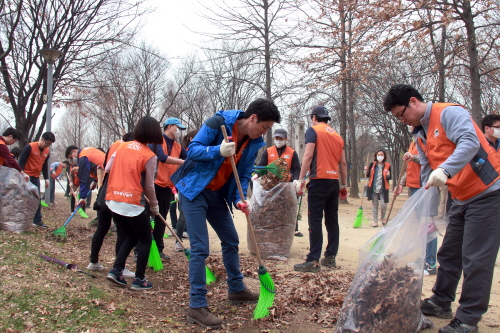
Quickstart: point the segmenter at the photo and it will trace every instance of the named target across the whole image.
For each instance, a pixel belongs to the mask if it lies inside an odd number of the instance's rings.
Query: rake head
[[[283,158],[279,158],[268,165],[266,166],[256,166],[254,167],[254,171],[262,175],[264,174],[271,173],[275,175],[277,177],[282,181],[286,181],[288,177],[289,173],[289,171],[285,161]]]
[[[67,239],[66,226],[62,226],[61,228],[57,229],[53,232],[54,237],[58,239],[63,240]]]

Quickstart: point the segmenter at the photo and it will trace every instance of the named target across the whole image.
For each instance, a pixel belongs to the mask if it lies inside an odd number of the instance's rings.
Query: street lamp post
[[[52,107],[53,81],[53,65],[58,58],[63,54],[62,52],[54,49],[42,49],[39,51],[42,56],[48,63],[47,86],[47,95],[46,118],[46,131],[49,132],[51,131]],[[50,195],[51,191],[50,180],[49,182],[49,187],[45,191],[45,202],[50,206]],[[47,174],[50,176],[50,160],[47,164],[48,170]]]

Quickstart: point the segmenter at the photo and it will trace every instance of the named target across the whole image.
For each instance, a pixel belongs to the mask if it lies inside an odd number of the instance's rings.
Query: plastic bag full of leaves
[[[432,222],[433,216],[437,215],[438,191],[434,186],[427,190],[422,189],[408,199],[397,216],[391,222],[364,245],[360,251],[359,267],[345,299],[337,323],[335,333],[360,332],[398,332],[413,333],[432,326],[432,322],[423,315],[420,310],[421,295],[428,228],[428,224]]]
[[[297,209],[297,197],[293,183],[289,182],[284,182],[280,183],[267,191],[258,180],[253,180],[253,193],[251,199],[252,210],[249,217],[255,233],[257,245],[259,249],[261,257],[266,259],[283,260],[287,260],[293,242],[296,223]],[[254,254],[256,253],[252,242],[248,239],[248,243],[249,251]],[[246,238],[250,237],[248,232]]]
[[[20,232],[28,230],[32,223],[33,218],[39,205],[39,197],[38,188],[30,182],[26,182],[17,170],[8,167],[0,166],[0,230]]]

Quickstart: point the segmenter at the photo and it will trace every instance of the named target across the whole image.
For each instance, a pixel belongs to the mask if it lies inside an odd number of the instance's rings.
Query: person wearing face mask
[[[181,130],[185,130],[186,126],[182,125],[178,118],[172,117],[165,120],[163,127],[163,143],[160,145],[148,145],[154,153],[155,152],[158,159],[157,171],[155,181],[155,191],[158,202],[160,214],[165,220],[170,208],[170,202],[174,200],[174,185],[169,177],[176,171],[179,166],[183,164],[187,156],[187,152],[177,141],[181,135]],[[153,232],[153,236],[159,251],[162,260],[168,260],[171,258],[163,253],[164,245],[163,238],[166,228],[159,216],[155,216],[155,224]]]
[[[498,151],[500,147],[500,115],[496,114],[489,114],[482,119],[481,123],[481,127],[484,134],[490,145]]]
[[[287,180],[289,182],[299,179],[300,171],[301,167],[298,155],[296,151],[287,145],[287,131],[284,129],[276,129],[274,133],[274,146],[267,148],[267,153],[262,154],[261,158],[257,166],[266,166],[274,161],[279,158],[285,159],[289,173]],[[299,237],[303,237],[302,233],[298,231],[298,221],[297,221],[295,233],[295,236]]]
[[[374,161],[369,166],[365,166],[366,175],[369,179],[367,190],[367,198],[372,201],[372,212],[373,222],[372,227],[378,227],[378,212],[379,204],[380,202],[381,218],[382,220],[385,216],[388,202],[389,202],[389,181],[391,178],[391,167],[390,163],[386,162],[386,154],[384,150],[378,150],[374,155]],[[381,223],[385,225],[386,221]]]

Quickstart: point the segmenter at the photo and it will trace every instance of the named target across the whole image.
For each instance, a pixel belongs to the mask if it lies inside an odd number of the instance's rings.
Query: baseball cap
[[[318,105],[313,108],[312,111],[311,115],[315,115],[320,118],[328,118],[330,121],[331,119],[331,118],[328,113],[328,111],[326,107],[322,105]]]
[[[274,132],[274,136],[276,137],[285,138],[283,139],[287,138],[287,131],[284,129],[276,129]]]
[[[171,118],[166,119],[163,126],[172,125],[176,125],[182,130],[186,129],[187,128],[183,125],[181,123],[179,119],[174,117],[169,117]]]

